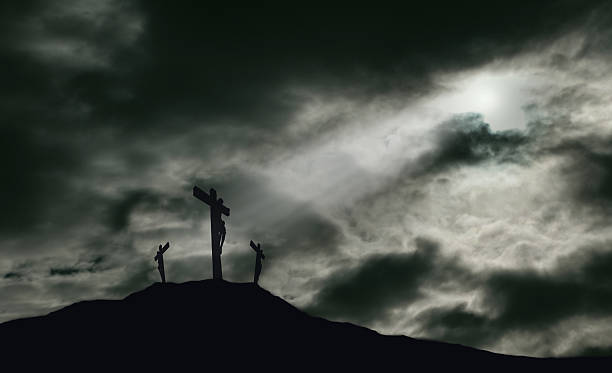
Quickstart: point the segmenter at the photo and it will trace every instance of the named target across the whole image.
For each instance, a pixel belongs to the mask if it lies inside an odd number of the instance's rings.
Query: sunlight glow
[[[451,114],[474,112],[482,114],[486,122],[490,124],[493,130],[524,129],[526,120],[522,107],[529,102],[532,89],[538,81],[525,73],[509,72],[483,71],[475,73],[464,74],[442,77],[438,83],[447,89],[443,93],[437,96],[431,101],[426,103],[427,107],[437,108]]]

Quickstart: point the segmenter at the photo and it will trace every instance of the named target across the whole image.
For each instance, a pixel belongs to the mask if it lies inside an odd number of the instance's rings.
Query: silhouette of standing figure
[[[261,247],[260,242],[256,245],[251,239],[250,244],[251,248],[256,251],[255,273],[254,274],[254,284],[258,286],[258,281],[261,273],[262,267],[262,260],[266,258]]]
[[[167,242],[163,247],[160,243],[156,256],[154,258],[154,260],[158,262],[158,270],[160,274],[162,280],[162,284],[166,282],[165,277],[165,271],[164,267],[163,254],[169,247],[169,242]]]
[[[226,234],[226,230],[225,223],[226,222],[221,219],[220,221],[219,236],[219,255],[223,254],[222,253],[222,248],[225,240]],[[221,202],[222,204],[222,200],[220,200]]]

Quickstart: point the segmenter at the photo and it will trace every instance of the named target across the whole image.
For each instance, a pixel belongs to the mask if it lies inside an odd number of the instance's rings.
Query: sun
[[[466,105],[475,108],[474,112],[475,111],[486,113],[491,113],[498,109],[499,101],[499,91],[496,91],[495,87],[488,86],[484,84],[480,84],[482,85],[471,87],[466,90]]]
[[[448,76],[441,78],[439,84],[446,89],[430,101],[428,106],[449,115],[468,112],[474,112],[482,114],[485,120],[495,130],[521,129],[525,128],[525,117],[522,107],[529,102],[529,88],[534,84],[527,76],[512,72],[483,71],[455,76]]]

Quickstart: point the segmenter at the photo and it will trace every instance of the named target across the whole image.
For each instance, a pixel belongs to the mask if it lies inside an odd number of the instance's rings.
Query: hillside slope
[[[610,368],[612,359],[539,359],[501,355],[457,345],[414,339],[402,336],[385,336],[365,328],[346,323],[338,323],[310,316],[263,289],[248,283],[243,284],[212,280],[177,283],[157,283],[122,300],[100,300],[79,302],[44,316],[15,320],[0,324],[0,344],[3,362],[17,363],[26,368],[30,367],[68,370],[133,368],[152,370],[200,370],[221,369],[231,371],[246,369],[253,371],[278,371],[383,368],[442,370],[499,371],[551,371]]]

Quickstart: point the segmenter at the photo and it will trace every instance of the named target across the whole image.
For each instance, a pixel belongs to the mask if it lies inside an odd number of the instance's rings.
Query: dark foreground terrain
[[[612,358],[539,359],[501,355],[457,345],[414,339],[402,336],[385,336],[363,327],[312,317],[253,284],[240,284],[214,280],[178,283],[155,284],[122,300],[101,300],[80,302],[44,316],[17,320],[0,324],[0,362],[3,367],[15,367],[19,371],[41,369],[51,371],[132,370],[145,371],[288,371],[340,371],[389,370],[412,371],[611,371]]]

